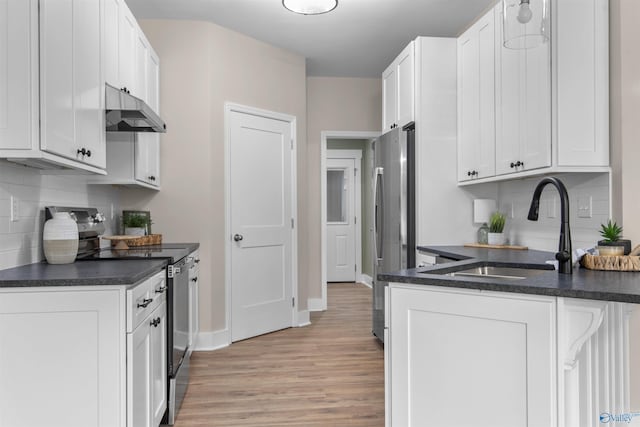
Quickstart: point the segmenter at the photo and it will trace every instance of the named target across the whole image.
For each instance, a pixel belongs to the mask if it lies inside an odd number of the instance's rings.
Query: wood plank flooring
[[[384,377],[383,348],[371,334],[371,289],[362,284],[329,284],[328,289],[328,311],[311,314],[312,326],[288,329],[235,343],[227,348],[212,352],[197,352],[193,354],[190,386],[176,422],[175,427],[213,426],[361,426],[371,427],[384,426]]]

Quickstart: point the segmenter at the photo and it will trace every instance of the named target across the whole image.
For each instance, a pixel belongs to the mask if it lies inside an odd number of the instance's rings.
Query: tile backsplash
[[[544,188],[541,199],[539,214],[539,220],[535,222],[526,219],[534,190],[541,177],[531,178],[500,183],[498,189],[499,210],[507,215],[507,223],[505,230],[510,243],[528,246],[533,249],[557,251],[558,246],[561,214],[559,194],[553,185],[548,185]],[[570,201],[570,224],[573,248],[593,247],[600,238],[598,231],[601,223],[605,223],[610,217],[609,173],[569,173],[556,175],[565,185],[569,193]],[[589,206],[591,210],[590,217],[588,211]]]
[[[42,175],[39,170],[17,165],[0,159],[0,270],[39,261],[44,259],[42,248],[42,230],[44,222],[44,207],[49,205],[83,207],[89,206],[98,208],[106,217],[106,234],[115,234],[117,219],[120,212],[120,194],[117,188],[107,185],[87,185],[83,175]],[[17,200],[18,207],[16,221],[11,221],[11,197]],[[113,209],[114,217],[110,217]]]

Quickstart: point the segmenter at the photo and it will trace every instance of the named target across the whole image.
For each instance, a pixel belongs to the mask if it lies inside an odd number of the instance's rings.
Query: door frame
[[[354,234],[355,244],[355,266],[356,264],[355,279],[356,282],[360,281],[362,274],[362,235],[361,231],[362,225],[362,179],[361,175],[362,163],[362,153],[360,150],[338,149],[328,149],[326,160],[330,159],[341,159],[354,160],[355,173],[353,194],[354,200],[354,212],[356,219],[354,226],[355,236]],[[323,193],[324,198],[325,220],[325,234],[326,232],[326,201],[327,197],[326,190],[326,171],[325,174],[325,193]]]
[[[326,272],[327,264],[326,253],[327,239],[326,216],[326,200],[327,196],[326,183],[327,140],[331,139],[347,139],[372,140],[378,138],[382,132],[362,131],[322,131],[320,145],[321,150],[320,161],[320,170],[321,204],[320,210],[321,218],[321,246],[320,250],[321,266],[321,298],[309,298],[308,303],[308,307],[309,311],[322,311],[327,309],[327,287]]]
[[[231,170],[230,135],[230,117],[233,112],[248,114],[289,123],[291,134],[291,216],[294,222],[291,235],[291,275],[291,294],[294,299],[295,303],[291,308],[291,326],[299,326],[298,273],[298,250],[297,246],[298,232],[297,197],[297,151],[296,116],[261,109],[225,101],[224,108],[224,173],[225,197],[224,201],[225,223],[225,279],[225,333],[227,346],[231,343],[232,318],[231,313],[232,306],[231,255],[232,246],[231,215],[231,183],[230,174]]]

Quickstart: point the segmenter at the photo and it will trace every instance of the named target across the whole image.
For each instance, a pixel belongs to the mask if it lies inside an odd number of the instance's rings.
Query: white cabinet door
[[[115,87],[121,88],[119,73],[120,73],[119,59],[120,29],[120,17],[122,4],[122,0],[103,0],[103,36],[102,40],[104,81]]]
[[[54,290],[37,291],[29,290],[17,292],[5,292],[0,295],[0,359],[3,367],[0,371],[0,423],[4,426],[94,427],[103,426],[125,426],[125,409],[124,387],[126,368],[122,355],[126,352],[125,343],[124,314],[121,309],[121,294],[119,290],[65,291]]]
[[[401,53],[396,60],[397,74],[397,117],[396,122],[398,126],[403,126],[414,120],[415,75],[415,63],[414,44],[413,40]]]
[[[393,129],[396,121],[397,101],[397,74],[396,65],[394,61],[382,74],[383,120],[382,127],[383,133]]]
[[[134,86],[130,93],[148,103],[148,73],[147,75],[149,56],[149,45],[142,31],[137,27],[138,30],[136,35],[135,44],[135,53]]]
[[[4,33],[0,38],[0,149],[31,149],[34,144],[39,146],[37,122],[38,117],[37,50],[37,37],[38,31],[37,14],[38,4],[37,0],[0,0],[0,27]]]
[[[152,378],[151,362],[152,356],[152,352],[151,327],[150,323],[151,315],[133,331],[133,333],[127,334],[127,425],[139,427],[151,427],[152,413],[152,398],[150,385]]]
[[[489,177],[495,175],[495,85],[494,80],[495,60],[494,19],[492,11],[481,18],[468,30],[458,38],[458,181]]]
[[[382,127],[384,133],[394,128],[403,126],[414,120],[415,78],[415,65],[414,40],[408,44],[383,73],[382,77],[383,85],[383,120]]]
[[[496,174],[500,175],[551,166],[551,109],[550,56],[549,43],[545,43],[535,48],[523,50],[506,49],[502,43],[502,8],[499,4],[494,10],[496,26],[495,46],[496,50],[496,140]]]
[[[554,75],[557,81],[555,86],[557,107],[555,111],[557,127],[554,141],[557,145],[558,166],[609,166],[609,0],[556,0],[551,3],[554,40]]]
[[[151,413],[152,427],[159,426],[167,406],[167,312],[166,301],[154,310],[150,317],[150,336],[151,354],[150,367]]]
[[[105,130],[104,117],[104,91],[101,66],[101,12],[100,2],[77,0],[41,0],[40,5],[40,32],[41,150],[101,168],[106,168]]]
[[[556,425],[556,367],[555,298],[470,290],[447,289],[425,286],[419,289],[393,284],[390,291],[390,352],[388,356],[391,368],[391,426],[436,426],[463,427],[470,426],[521,427],[529,426],[546,427]]]
[[[136,82],[135,74],[136,66],[136,43],[138,31],[138,27],[135,18],[126,4],[123,2],[120,9],[119,36],[119,49],[118,53],[119,63],[119,74],[120,88],[126,88],[133,93],[136,92],[135,84]]]

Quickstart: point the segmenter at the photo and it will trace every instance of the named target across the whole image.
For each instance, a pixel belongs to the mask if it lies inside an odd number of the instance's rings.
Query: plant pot
[[[502,233],[495,233],[489,232],[488,235],[488,244],[491,245],[504,245],[506,241],[506,238],[504,232]]]
[[[142,236],[146,235],[146,229],[143,227],[125,227],[124,232],[125,230],[125,235]]]
[[[71,217],[68,212],[59,212],[54,214],[54,217],[45,222],[43,230],[43,249],[46,260],[50,264],[69,264],[75,261],[77,254],[79,242],[79,236],[77,224]]]
[[[607,242],[603,240],[599,241],[598,242],[598,246],[601,247],[605,247],[620,246],[624,248],[624,255],[628,255],[631,251],[631,241],[629,240],[624,239],[620,239],[614,242]]]

